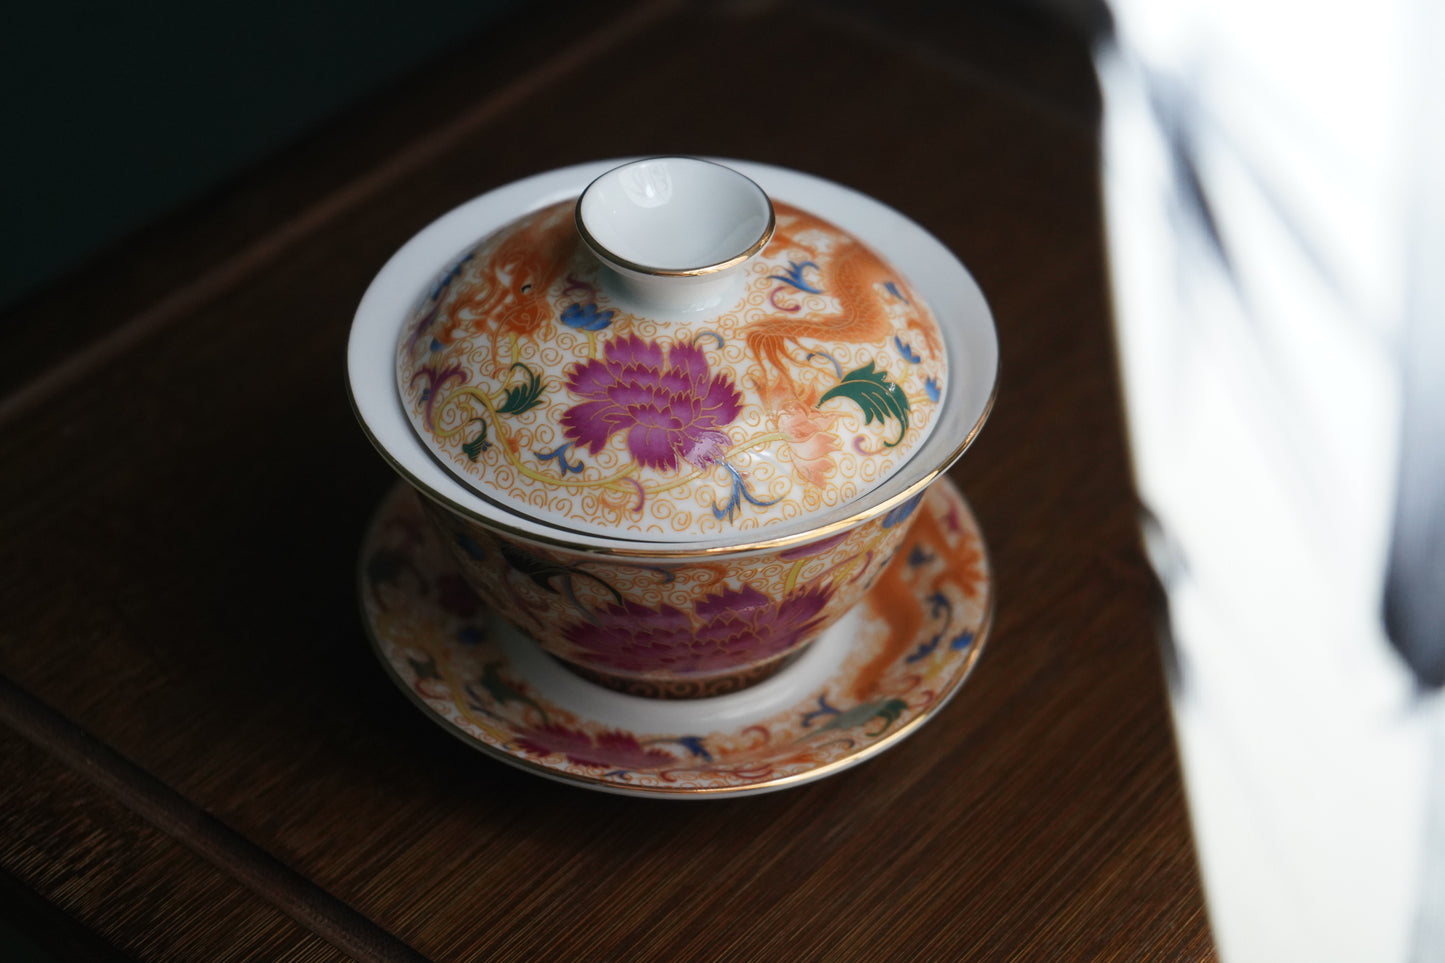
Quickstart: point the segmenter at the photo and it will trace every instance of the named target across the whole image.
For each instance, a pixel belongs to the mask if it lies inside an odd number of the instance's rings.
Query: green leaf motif
[[[582,613],[590,615],[577,598],[574,588],[574,579],[586,578],[605,589],[619,605],[623,605],[623,598],[619,591],[604,579],[575,566],[568,566],[529,553],[504,540],[500,545],[500,551],[507,564],[540,588],[552,594],[565,594]],[[560,581],[560,590],[554,580]]]
[[[833,397],[845,397],[858,404],[865,418],[864,425],[877,421],[885,423],[888,418],[896,418],[900,424],[898,438],[884,444],[889,448],[899,445],[909,428],[910,405],[906,395],[900,387],[889,380],[887,372],[876,367],[875,362],[871,361],[866,366],[847,373],[839,383],[823,393],[815,407],[819,408]]]
[[[442,678],[434,658],[429,655],[421,659],[408,656],[407,660],[414,672],[418,681],[427,680],[438,680]]]
[[[840,713],[832,718],[812,735],[823,732],[849,729],[878,720],[878,729],[864,733],[869,738],[877,738],[889,729],[902,715],[908,708],[907,703],[896,697],[874,703],[864,703]]]
[[[488,436],[487,422],[479,417],[473,417],[469,423],[480,423],[479,435],[462,445],[462,450],[469,460],[475,463],[482,452],[487,451],[491,446]]]
[[[511,415],[520,414],[541,404],[540,398],[545,385],[538,375],[523,363],[517,362],[512,365],[510,370],[514,371],[519,368],[524,372],[526,380],[523,384],[511,386],[505,389],[504,400],[496,409],[498,413]]]
[[[530,707],[538,713],[545,724],[549,720],[544,707],[515,687],[502,677],[500,670],[502,662],[491,662],[485,665],[479,682],[482,687],[498,706],[503,707],[514,701]]]

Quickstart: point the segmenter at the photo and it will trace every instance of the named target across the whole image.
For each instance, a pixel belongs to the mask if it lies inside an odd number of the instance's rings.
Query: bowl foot
[[[598,685],[633,696],[658,699],[698,699],[730,694],[757,684],[771,677],[792,663],[810,647],[806,645],[777,658],[733,673],[696,678],[650,679],[611,675],[552,656],[558,663],[574,674]]]

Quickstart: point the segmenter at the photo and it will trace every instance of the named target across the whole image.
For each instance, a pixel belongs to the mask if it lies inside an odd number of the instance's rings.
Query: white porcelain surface
[[[772,215],[768,198],[756,184],[730,168],[695,158],[674,157],[649,159],[619,166],[595,179],[582,194],[578,210],[578,221],[597,244],[592,250],[611,265],[652,273],[718,271],[756,247],[771,227]]]
[[[775,199],[822,213],[835,225],[864,239],[883,259],[906,267],[909,282],[938,317],[951,362],[940,417],[908,462],[859,499],[757,532],[699,536],[686,533],[669,539],[668,551],[703,552],[724,545],[782,546],[804,540],[813,532],[889,511],[919,492],[960,455],[984,421],[994,394],[998,345],[988,309],[976,284],[959,262],[920,226],[878,202],[822,179],[765,165],[726,161]],[[555,527],[502,508],[469,489],[443,467],[416,434],[396,393],[394,371],[398,320],[406,316],[437,271],[498,224],[577,195],[599,176],[619,166],[614,161],[569,167],[510,184],[450,212],[417,235],[387,263],[368,290],[357,313],[349,346],[348,364],[353,401],[363,425],[400,474],[438,502],[466,516],[498,524],[507,530],[543,541],[607,550],[636,549],[636,539],[619,538],[605,531],[559,535]],[[673,262],[682,263],[701,255],[694,252]],[[713,253],[731,246],[730,242],[707,249]]]
[[[582,192],[575,215],[584,242],[611,271],[604,281],[612,291],[615,300],[651,314],[688,316],[734,304],[744,289],[743,268],[771,234],[774,224],[772,204],[759,186],[730,167],[692,157],[659,157],[626,163],[599,176]]]

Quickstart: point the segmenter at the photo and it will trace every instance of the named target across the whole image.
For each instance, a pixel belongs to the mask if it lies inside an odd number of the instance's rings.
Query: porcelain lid
[[[503,509],[561,530],[641,541],[727,540],[845,505],[866,494],[905,464],[938,423],[949,363],[933,313],[900,273],[859,239],[812,212],[769,200],[755,183],[726,167],[690,158],[655,158],[603,173],[579,198],[543,206],[494,231],[454,259],[422,293],[403,325],[397,351],[398,388],[406,414],[435,457],[476,492]]]

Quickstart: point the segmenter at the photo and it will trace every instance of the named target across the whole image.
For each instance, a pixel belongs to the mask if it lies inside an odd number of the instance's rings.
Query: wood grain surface
[[[171,960],[1211,960],[1152,625],[1152,583],[1138,546],[1110,336],[1097,185],[1097,99],[1084,41],[1043,19],[1004,7],[903,2],[553,4],[468,41],[431,69],[264,165],[208,202],[171,218],[0,321],[0,542],[6,550],[0,604],[0,897],[56,955]],[[996,313],[1003,361],[998,403],[981,438],[952,474],[974,506],[993,553],[999,602],[990,647],[961,694],[918,734],[860,768],[777,795],[688,803],[613,797],[544,781],[483,757],[442,733],[395,690],[371,655],[358,618],[353,575],[363,524],[391,480],[352,419],[341,374],[349,319],[371,275],[410,234],[457,203],[523,175],[584,160],[654,151],[734,156],[795,167],[870,193],[921,222],[971,268]]]

